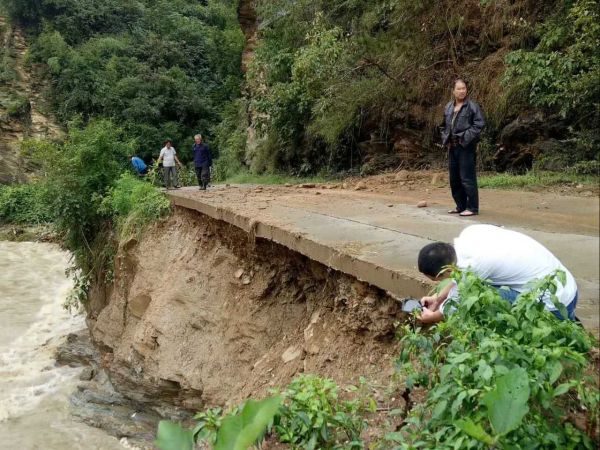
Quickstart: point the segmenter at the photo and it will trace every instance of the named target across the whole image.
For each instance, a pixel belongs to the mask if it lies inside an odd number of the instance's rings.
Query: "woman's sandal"
[[[462,217],[468,217],[478,215],[478,214],[479,213],[468,210],[463,210],[459,215]]]
[[[454,209],[448,211],[447,213],[450,214],[461,214],[462,211],[457,210],[459,209],[454,208]]]

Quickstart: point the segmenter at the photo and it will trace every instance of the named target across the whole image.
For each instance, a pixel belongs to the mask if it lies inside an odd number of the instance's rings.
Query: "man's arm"
[[[437,311],[433,311],[427,308],[423,308],[419,317],[419,321],[424,324],[430,324],[437,323],[443,320],[444,316],[442,312],[438,310]]]
[[[465,131],[462,137],[462,144],[466,146],[474,140],[479,137],[485,125],[485,120],[482,112],[478,104],[474,102],[469,102],[473,110],[473,122],[470,128]]]
[[[421,304],[431,311],[438,311],[441,305],[447,298],[450,292],[455,284],[454,281],[449,281],[440,292],[432,296],[423,297],[421,300]]]

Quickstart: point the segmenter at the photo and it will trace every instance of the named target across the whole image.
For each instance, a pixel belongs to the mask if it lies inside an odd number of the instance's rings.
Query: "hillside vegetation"
[[[442,1],[373,0],[363,1],[262,0],[258,2],[259,28],[255,56],[247,77],[253,124],[260,138],[256,146],[245,149],[254,170],[317,171],[324,167],[335,168],[367,162],[362,171],[373,172],[386,165],[419,166],[442,160],[444,155],[436,146],[443,105],[450,99],[450,86],[456,77],[464,77],[470,84],[472,96],[481,104],[489,122],[480,151],[487,168],[524,170],[535,166],[550,169],[597,170],[599,139],[597,131],[600,98],[598,45],[600,34],[598,1],[555,2],[464,0],[458,2]],[[597,161],[586,165],[580,161]]]
[[[48,94],[60,119],[65,123],[77,116],[85,122],[101,116],[117,122],[136,143],[141,155],[149,157],[167,136],[186,149],[194,132],[203,131],[221,158],[218,173],[224,177],[245,170],[256,172],[286,172],[299,175],[362,168],[364,174],[396,166],[419,167],[443,163],[443,154],[437,146],[442,107],[449,99],[452,80],[459,75],[469,82],[472,95],[482,106],[489,122],[480,149],[484,168],[519,171],[534,168],[597,174],[600,136],[596,126],[600,117],[599,6],[597,0],[549,1],[462,0],[458,2],[390,0],[300,0],[186,1],[138,0],[130,2],[115,0],[2,0],[11,17],[29,30],[33,45],[29,61],[44,64],[52,84]],[[248,40],[243,71],[241,63],[244,40],[240,22]]]

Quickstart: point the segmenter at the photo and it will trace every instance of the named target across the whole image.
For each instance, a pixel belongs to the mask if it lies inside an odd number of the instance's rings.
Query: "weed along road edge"
[[[507,225],[498,219],[502,211],[495,209],[495,222],[483,215],[474,220],[449,217],[439,209],[421,208],[402,203],[390,204],[388,197],[345,190],[307,189],[293,187],[219,186],[204,194],[192,188],[167,192],[174,205],[196,211],[211,217],[234,225],[249,233],[251,238],[256,237],[274,241],[310,258],[389,292],[398,297],[418,297],[425,294],[433,285],[416,270],[416,258],[420,247],[432,241],[451,241],[467,225],[480,222]],[[511,222],[508,227],[529,235],[547,247],[570,269],[577,280],[580,292],[580,302],[576,311],[588,329],[597,330],[599,325],[598,309],[599,301],[599,240],[597,235],[588,235],[566,229],[562,232],[556,232],[556,224],[550,223],[545,227],[516,226]]]

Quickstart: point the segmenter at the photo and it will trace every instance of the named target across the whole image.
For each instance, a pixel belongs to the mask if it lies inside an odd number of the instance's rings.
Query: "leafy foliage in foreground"
[[[453,277],[460,282],[460,301],[455,305],[456,311],[430,333],[404,328],[402,353],[397,366],[409,389],[420,386],[428,390],[426,402],[414,409],[408,420],[408,424],[401,432],[389,434],[388,439],[398,442],[398,448],[474,449],[499,448],[548,449],[595,448],[590,436],[594,436],[598,422],[597,410],[599,397],[594,381],[586,383],[585,372],[588,365],[587,353],[592,346],[592,340],[582,327],[570,321],[560,321],[547,311],[539,299],[542,292],[555,298],[556,281],[552,276],[541,280],[531,292],[522,294],[513,307],[499,296],[498,292],[473,274],[456,272]],[[574,425],[574,417],[578,414],[587,417],[588,430],[581,430]],[[564,283],[564,273],[559,275],[560,281]]]
[[[192,450],[197,440],[209,440],[216,450],[246,450],[263,437],[279,408],[281,403],[281,397],[273,396],[260,401],[248,400],[238,412],[229,414],[225,417],[220,417],[221,410],[209,410],[206,414],[201,413],[195,417],[201,419],[193,430],[186,429],[177,424],[167,421],[160,421],[158,429],[156,444],[161,450]]]
[[[264,436],[269,430],[278,437],[281,442],[290,444],[292,449],[362,449],[363,445],[360,436],[367,424],[362,414],[369,409],[374,410],[373,405],[363,401],[358,397],[353,400],[339,400],[338,395],[338,386],[331,380],[312,375],[299,375],[282,393],[258,402],[250,400],[241,408],[225,414],[219,407],[198,413],[195,417],[198,421],[193,430],[187,430],[178,425],[169,423],[159,426],[157,445],[163,450],[175,449],[176,443],[204,441],[214,446],[215,450],[245,450]],[[181,450],[192,448],[185,445],[177,448]],[[357,389],[349,388],[351,392]]]
[[[331,379],[325,379],[312,375],[300,375],[293,381],[282,394],[285,400],[284,405],[275,421],[274,429],[281,442],[290,444],[293,449],[337,448],[342,449],[359,449],[363,447],[360,435],[367,424],[361,414],[365,410],[359,399],[345,401],[338,399],[338,387]]]

